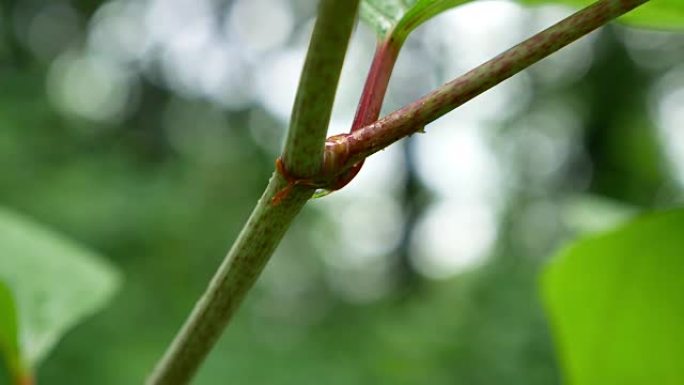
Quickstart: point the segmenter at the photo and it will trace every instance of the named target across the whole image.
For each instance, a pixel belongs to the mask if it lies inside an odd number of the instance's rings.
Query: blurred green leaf
[[[0,208],[0,279],[5,281],[15,295],[18,317],[19,345],[23,360],[31,367],[36,365],[67,330],[84,318],[104,306],[116,290],[120,281],[118,272],[111,266],[95,254],[30,220],[18,214]],[[9,325],[10,320],[3,320],[3,324]]]
[[[380,38],[386,39],[391,32],[398,38],[403,40],[411,31],[427,20],[448,9],[472,0],[363,0],[361,7],[361,18],[371,26],[376,31]]]
[[[684,383],[684,275],[684,209],[649,215],[636,220],[614,231],[579,241],[560,253],[545,271],[542,282],[544,298],[554,331],[557,348],[565,370],[567,383],[573,385],[649,384],[672,385]]]
[[[380,38],[385,39],[391,33],[400,39],[405,39],[410,32],[424,22],[444,11],[473,0],[363,0],[361,10],[361,18],[376,31]],[[653,28],[684,29],[684,0],[659,0],[648,2],[619,19],[635,26]],[[595,0],[519,0],[524,4],[534,5],[549,4],[559,4],[579,8],[585,7],[595,2]]]
[[[18,344],[17,325],[16,309],[13,297],[9,288],[0,280],[0,355],[5,361],[10,372],[15,374],[19,371],[21,362]]]
[[[684,29],[684,1],[680,0],[654,0],[640,6],[634,10],[621,17],[620,20],[635,26],[651,28]],[[568,5],[577,8],[585,7],[597,1],[595,0],[520,0],[524,4],[529,4],[533,5],[542,4],[557,4]]]

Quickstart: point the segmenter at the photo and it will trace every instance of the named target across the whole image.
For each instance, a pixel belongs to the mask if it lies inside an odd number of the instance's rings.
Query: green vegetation
[[[684,282],[678,278],[684,273],[684,265],[681,259],[684,248],[684,240],[677,235],[684,225],[684,213],[680,210],[664,212],[638,219],[612,232],[580,240],[557,256],[549,266],[544,276],[544,292],[557,338],[557,342],[569,381],[574,384],[643,384],[651,382],[662,384],[678,384],[682,378],[681,360],[684,355],[684,331],[681,326],[684,319],[684,305],[681,295],[684,290]]]
[[[168,384],[211,383],[452,384],[676,384],[683,381],[684,312],[681,282],[684,221],[680,210],[662,210],[682,203],[681,136],[665,128],[678,111],[683,52],[673,32],[639,31],[611,25],[583,44],[596,54],[574,55],[574,73],[540,60],[618,17],[628,25],[674,29],[684,27],[684,6],[675,0],[521,1],[526,5],[553,4],[588,7],[470,71],[421,98],[402,101],[394,113],[381,108],[395,105],[392,73],[404,78],[403,55],[420,58],[420,75],[436,73],[428,46],[441,38],[426,28],[467,1],[431,0],[361,0],[358,11],[379,41],[349,132],[325,140],[340,77],[357,10],[356,2],[321,0],[288,130],[267,105],[278,97],[274,84],[267,84],[265,97],[231,101],[236,88],[217,93],[215,82],[249,82],[280,56],[274,51],[221,57],[215,49],[192,65],[217,62],[238,71],[246,63],[266,62],[259,71],[190,82],[181,79],[202,72],[172,72],[173,51],[233,42],[232,30],[221,35],[217,28],[241,28],[266,42],[273,37],[253,29],[253,19],[229,17],[249,9],[274,31],[287,25],[285,17],[307,20],[315,9],[296,4],[297,16],[288,16],[271,0],[229,2],[198,24],[190,22],[203,6],[186,8],[182,0],[160,8],[151,0],[144,7],[120,0],[56,5],[13,1],[0,7],[0,205],[0,255],[0,324],[1,384],[133,383]],[[427,227],[430,209],[468,192],[464,184],[446,192],[431,183],[414,148],[421,139],[410,137],[447,113],[527,68],[524,97],[512,98],[500,115],[487,105],[489,149],[506,181],[499,184],[496,201],[480,192],[449,215],[466,216],[472,225],[457,231],[445,223]],[[316,190],[335,191],[354,181],[366,157],[404,139],[396,185],[384,184],[378,201],[339,192],[324,200],[309,200]],[[459,247],[488,241],[487,259],[451,275],[420,263],[438,246],[415,246],[436,233]],[[188,22],[175,32],[148,15],[175,10]],[[440,172],[446,181],[460,161],[478,160],[463,146]],[[489,219],[470,204],[486,202],[497,212],[488,237],[477,228]],[[148,22],[139,47],[123,31],[130,31]],[[97,42],[117,30],[120,46]],[[271,178],[252,215],[245,218],[271,173]],[[309,40],[304,26],[297,37],[273,45]],[[222,264],[219,259],[232,238],[235,242]],[[281,239],[277,258],[262,272]],[[370,224],[374,217],[385,217],[385,227]],[[532,8],[530,15],[563,8]],[[460,58],[439,58],[445,68]],[[562,252],[546,261],[561,244],[569,242]],[[378,234],[371,246],[363,233]],[[171,344],[172,337],[185,317],[187,321]],[[445,281],[432,281],[430,275],[451,277]],[[281,153],[271,143],[285,142]]]

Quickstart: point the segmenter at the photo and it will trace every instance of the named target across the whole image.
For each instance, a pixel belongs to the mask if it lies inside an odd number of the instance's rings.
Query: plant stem
[[[395,38],[391,32],[386,39],[378,42],[374,56],[358,105],[357,109],[350,132],[356,131],[378,119],[393,69],[404,41],[403,39]],[[336,178],[334,182],[329,184],[330,191],[341,189],[351,181],[358,173],[364,164],[362,159]],[[326,169],[330,163],[324,162],[321,172],[326,173]],[[333,167],[338,166],[333,163]]]
[[[379,41],[364,87],[351,128],[351,133],[365,126],[372,123],[378,119],[382,105],[390,79],[395,64],[400,50],[404,40],[393,39],[391,35],[387,40]]]
[[[249,290],[253,285],[294,218],[314,192],[312,187],[294,185],[276,170],[271,178],[267,187],[237,239],[183,326],[148,379],[147,385],[181,385],[189,382],[220,336]],[[287,167],[298,176],[318,172],[321,163],[325,137],[337,85],[358,5],[358,0],[321,0],[317,19],[298,90],[288,137],[283,156]],[[278,204],[272,203],[278,195]],[[288,194],[278,194],[286,190]]]
[[[184,384],[188,383],[219,337],[247,292],[252,286],[293,219],[311,196],[313,189],[294,188],[278,205],[271,204],[272,197],[288,184],[279,173],[274,172],[267,188],[228,254],[212,279],[206,291],[197,303],[185,324],[148,380],[148,385],[159,385]]]
[[[312,176],[319,172],[321,166],[324,143],[336,90],[359,0],[346,0],[342,1],[322,0],[318,17],[300,80],[291,118],[290,127],[282,157],[286,169],[293,175],[303,178]]]
[[[275,171],[267,188],[242,231],[205,292],[148,381],[148,385],[168,385],[187,384],[213,346],[248,291],[254,283],[291,222],[312,194],[314,189],[305,185],[293,185]],[[607,22],[650,0],[601,0],[518,45],[422,98],[376,122],[359,129],[325,147],[325,156],[344,157],[339,161],[340,171],[351,166],[392,143],[417,131],[422,131],[424,126],[497,84]],[[319,172],[322,161],[323,143],[341,67],[359,0],[322,0],[317,21],[294,108],[292,121],[283,157],[287,168],[294,174],[302,177],[313,176]],[[277,205],[272,204],[272,199],[287,186],[292,187],[289,194],[282,196]],[[376,112],[370,107],[358,116],[361,123]]]
[[[611,20],[650,0],[600,0],[510,49],[423,97],[377,121],[336,140],[326,147],[324,157],[335,160],[325,162],[338,164],[339,170],[346,169],[376,152],[405,137],[424,130],[424,126],[526,68],[590,32],[602,26]]]

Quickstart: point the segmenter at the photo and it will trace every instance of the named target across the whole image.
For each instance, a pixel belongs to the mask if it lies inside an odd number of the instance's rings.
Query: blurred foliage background
[[[291,229],[255,289],[201,371],[196,383],[297,384],[554,384],[560,381],[549,330],[538,299],[537,278],[545,260],[560,244],[578,234],[606,228],[640,211],[684,201],[684,39],[673,33],[628,29],[614,24],[578,42],[427,127],[427,134],[413,137],[369,159],[360,176],[348,188],[309,205]],[[242,225],[268,179],[283,138],[315,11],[315,1],[243,0],[1,0],[0,5],[0,204],[28,215],[103,253],[124,272],[126,284],[110,306],[68,334],[37,372],[39,384],[140,384],[181,324]],[[510,1],[482,1],[447,12],[419,29],[407,42],[391,83],[385,110],[389,112],[569,14],[569,9],[553,6],[525,9]],[[374,47],[373,33],[359,24],[347,59],[330,132],[341,133],[349,126]]]

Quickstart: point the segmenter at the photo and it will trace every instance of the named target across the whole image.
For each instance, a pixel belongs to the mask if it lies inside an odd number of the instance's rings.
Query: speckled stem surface
[[[349,0],[337,1],[323,0],[320,5],[318,17],[302,72],[294,104],[290,125],[282,158],[288,172],[301,178],[311,177],[319,172],[322,160],[323,148],[331,113],[331,109],[335,96],[340,74],[359,2],[359,0]],[[319,23],[327,20],[331,21],[328,23]]]
[[[279,172],[274,172],[265,191],[229,252],[184,324],[146,382],[149,385],[181,385],[188,384],[221,335],[247,293],[254,284],[272,254],[294,219],[314,191],[312,187],[293,185]],[[306,175],[319,171],[325,139],[336,88],[354,21],[359,0],[321,0],[317,19],[299,87],[284,155],[287,166],[298,175]],[[275,205],[273,199],[279,196]]]
[[[611,20],[650,0],[601,0],[593,4],[534,36],[412,103],[392,113],[380,120],[355,131],[349,135],[337,139],[333,145],[327,146],[324,156],[335,159],[335,163],[342,169],[350,167],[361,160],[399,140],[416,132],[423,131],[424,126],[526,68],[590,32],[602,26]]]
[[[270,204],[272,197],[288,184],[286,180],[275,171],[268,186],[231,249],[211,281],[206,291],[197,303],[185,324],[148,380],[147,385],[170,385],[187,384],[220,336],[248,291],[253,285],[292,221],[312,194],[312,190],[296,188],[277,205]]]

